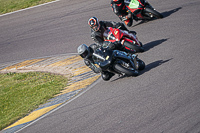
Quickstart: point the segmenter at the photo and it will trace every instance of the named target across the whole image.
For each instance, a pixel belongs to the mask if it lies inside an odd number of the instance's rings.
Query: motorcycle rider
[[[124,24],[119,22],[117,23],[113,21],[99,21],[98,18],[94,17],[92,17],[88,20],[88,24],[91,28],[91,37],[95,42],[101,46],[103,46],[104,41],[103,34],[105,31],[107,27],[118,28],[122,30],[125,30],[129,32],[129,33],[136,34],[136,32],[134,31],[130,31],[126,28]],[[120,44],[121,46],[121,42],[119,41],[117,41],[113,44],[118,45],[116,46],[117,48]],[[134,54],[133,53],[133,52],[127,50],[126,52]],[[117,49],[120,50],[125,51],[123,50],[126,50],[122,47],[124,49]]]
[[[141,4],[143,3],[144,5],[145,1],[143,0],[139,0],[139,1],[140,5],[139,3],[138,8],[139,9],[135,10],[132,14],[131,11],[129,11],[125,4],[124,0],[111,0],[111,6],[114,13],[119,17],[122,22],[123,20],[125,24],[130,27],[130,25],[131,27],[133,22],[132,18],[132,16],[134,20],[138,21],[137,17],[136,17],[138,13],[139,15],[143,6]],[[138,0],[134,0],[137,1],[138,1]]]
[[[103,37],[103,33],[104,33],[107,27],[118,28],[122,30],[125,30],[133,34],[137,34],[136,33],[135,31],[129,31],[123,23],[119,22],[118,23],[113,21],[99,21],[98,18],[94,17],[91,17],[88,21],[88,25],[90,26],[91,30],[91,38],[97,43],[101,45],[102,45],[103,41],[104,41]]]
[[[95,50],[98,46],[97,44],[91,44],[89,47],[85,44],[81,44],[77,49],[78,54],[83,58],[84,58],[84,62],[86,65],[87,66],[96,73],[101,73],[102,79],[106,81],[110,80],[110,78],[114,76],[114,74],[107,71],[104,71],[100,68],[96,67],[94,62],[92,58],[92,55]]]
[[[132,18],[132,14],[127,8],[125,5],[124,0],[111,0],[111,6],[114,13],[118,16],[120,20],[124,22],[128,27],[132,26],[133,21]]]

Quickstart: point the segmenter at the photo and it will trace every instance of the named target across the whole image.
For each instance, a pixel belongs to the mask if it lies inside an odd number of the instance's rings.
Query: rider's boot
[[[133,13],[132,17],[134,21],[135,20],[137,22],[139,20],[137,16]]]

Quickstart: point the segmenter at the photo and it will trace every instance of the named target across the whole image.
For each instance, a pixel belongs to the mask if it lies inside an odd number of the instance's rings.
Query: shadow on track
[[[151,63],[147,65],[146,66],[144,70],[140,71],[139,70],[139,75],[137,76],[139,76],[145,73],[146,72],[150,71],[150,70],[155,68],[173,59],[171,58],[172,59],[164,60],[159,60]],[[113,82],[123,78],[129,77],[131,76],[121,76],[117,78],[112,80],[111,82]]]
[[[144,70],[140,71],[140,75],[145,73],[146,72],[150,71],[150,70],[155,68],[173,59],[171,58],[172,59],[164,60],[159,60],[151,63],[147,65],[146,66]]]
[[[164,42],[168,40],[169,38],[165,39],[162,39],[150,42],[144,45],[142,46],[144,46],[145,52],[158,45],[159,45]]]
[[[170,59],[165,61],[161,60],[157,61],[150,64],[146,65],[145,69],[139,72],[140,74],[139,75],[144,73],[145,72],[149,71],[149,70],[158,66],[164,63],[170,61],[168,60],[172,60]],[[161,44],[162,43],[168,40],[168,38],[166,39],[162,39],[150,42],[144,45],[145,51],[145,52],[154,47]],[[112,82],[117,81],[115,80],[121,79],[126,77],[128,76],[121,76],[111,81]]]
[[[163,17],[165,18],[178,11],[181,9],[182,9],[182,7],[178,7],[178,8],[168,11],[162,13]]]
[[[173,9],[169,11],[164,12],[160,13],[164,16],[162,17],[165,18],[176,12],[181,9],[182,9],[182,7],[178,7],[178,8]],[[140,25],[144,23],[145,23],[156,20],[158,19],[152,19],[150,20],[143,20],[136,24],[131,27],[134,27]]]

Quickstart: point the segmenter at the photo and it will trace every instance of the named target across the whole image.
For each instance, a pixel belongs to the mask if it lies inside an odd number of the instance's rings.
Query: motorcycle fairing
[[[114,57],[115,58],[120,58],[128,60],[131,60],[131,57],[127,55],[127,53],[122,51],[116,50],[113,51]]]
[[[138,7],[140,3],[139,2],[135,0],[131,0],[128,6],[132,9],[134,9],[138,8]]]
[[[120,40],[123,36],[123,34],[119,29],[115,28],[114,29],[111,27],[109,27],[110,31],[116,39],[116,41],[120,41]]]
[[[110,30],[110,27],[108,27],[106,31],[103,33],[104,39],[105,40],[115,40],[116,38],[115,37]]]
[[[95,54],[94,52],[92,57],[95,63],[96,64],[97,64],[103,69],[107,69],[107,68],[110,64],[112,60],[112,55],[113,51],[111,50],[107,50],[102,48],[98,48],[100,49],[95,50]]]
[[[126,0],[125,3],[126,7],[132,12],[134,12],[139,9],[142,10],[144,8],[144,4],[142,4],[146,2],[144,0],[140,1],[142,0]]]

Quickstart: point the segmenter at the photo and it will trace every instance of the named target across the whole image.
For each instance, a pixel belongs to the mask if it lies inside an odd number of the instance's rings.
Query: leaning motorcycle
[[[131,50],[136,53],[139,52],[144,52],[144,48],[142,44],[138,39],[136,35],[128,32],[129,31],[121,30],[117,28],[108,27],[103,34],[104,38],[104,41],[114,42],[116,41],[120,41],[122,45],[124,45],[126,49]]]
[[[100,68],[104,71],[108,71],[114,74],[124,75],[129,76],[138,76],[139,74],[138,70],[143,70],[145,67],[145,63],[141,60],[134,54],[132,55],[128,54],[125,52],[117,50],[111,50],[107,47],[108,48],[99,47],[101,48],[97,48],[93,54],[92,57],[95,63],[95,64],[99,65]]]
[[[159,19],[164,17],[163,16],[163,15],[157,11],[156,10],[156,9],[151,6],[146,0],[125,0],[125,2],[124,0],[125,4],[129,11],[131,11],[133,14],[136,10],[140,9],[142,11],[135,16],[132,16],[134,20],[149,20],[155,18]]]

